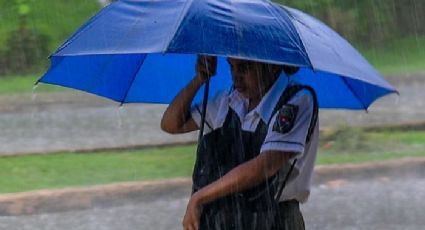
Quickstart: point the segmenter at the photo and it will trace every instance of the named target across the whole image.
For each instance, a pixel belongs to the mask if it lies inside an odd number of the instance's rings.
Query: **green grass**
[[[0,94],[5,94],[24,93],[31,93],[34,87],[34,83],[36,82],[39,77],[39,75],[33,74],[34,75],[16,76],[9,76],[0,78]]]
[[[358,163],[373,162],[380,161],[410,157],[425,157],[425,150],[420,151],[416,151],[398,152],[399,151],[392,152],[362,152],[354,154],[346,153],[337,154],[333,153],[325,152],[321,152],[317,160],[317,165],[343,164],[354,163]]]
[[[0,95],[9,94],[30,94],[34,92],[48,92],[61,91],[65,91],[66,89],[62,87],[45,84],[40,84],[35,87],[34,84],[43,74],[29,74],[31,75],[18,76],[14,76],[0,77]]]
[[[410,37],[402,39],[393,41],[378,47],[360,48],[360,49],[365,56],[382,74],[387,75],[392,75],[405,74],[425,71],[425,37]]]
[[[336,133],[339,135],[332,139],[328,139],[332,134],[322,138],[320,152],[317,163],[320,164],[331,164],[354,163],[378,161],[393,159],[404,157],[412,157],[425,156],[425,131],[414,131],[408,132],[396,131],[366,132],[356,129],[354,130],[349,128],[344,131]]]
[[[195,158],[195,145],[184,146],[144,149],[128,151],[122,151],[91,153],[65,153],[49,155],[40,155],[5,157],[0,157],[0,193],[7,193],[42,189],[97,185],[120,182],[163,179],[182,177],[190,177]],[[355,133],[366,136],[367,145],[358,145],[354,143],[347,145],[343,143],[339,145],[329,143],[349,141],[336,138],[332,139],[325,135],[322,139],[317,161],[318,165],[368,162],[400,158],[425,156],[425,131],[405,132],[378,132],[362,133],[348,129],[342,132]],[[363,139],[355,138],[355,143]]]
[[[127,181],[151,180],[178,177],[188,177],[191,172],[194,160],[195,146],[182,146],[178,147],[149,149],[131,151],[83,154],[72,154],[68,153],[62,154],[7,157],[0,158],[0,193],[6,193],[41,189],[46,188],[59,188],[73,186],[88,186],[93,185]]]

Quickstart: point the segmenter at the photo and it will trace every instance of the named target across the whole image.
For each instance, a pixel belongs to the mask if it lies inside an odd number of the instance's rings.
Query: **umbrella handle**
[[[204,93],[203,102],[202,108],[201,117],[200,129],[198,139],[198,144],[199,144],[203,135],[204,130],[205,118],[207,109],[208,97],[209,93],[209,89],[210,77],[208,77],[205,83]]]

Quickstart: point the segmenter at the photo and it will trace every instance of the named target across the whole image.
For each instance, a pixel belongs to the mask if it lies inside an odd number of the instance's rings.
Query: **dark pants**
[[[289,201],[280,202],[277,209],[273,214],[265,212],[257,212],[253,213],[242,210],[236,213],[219,213],[202,215],[200,229],[203,230],[243,230],[303,230],[305,229],[303,217],[300,211],[298,202],[294,200]]]
[[[279,205],[279,211],[275,220],[276,222],[273,228],[271,229],[276,230],[304,230],[305,228],[304,220],[301,212],[299,207],[299,203],[295,200],[289,200],[291,201],[280,202]]]

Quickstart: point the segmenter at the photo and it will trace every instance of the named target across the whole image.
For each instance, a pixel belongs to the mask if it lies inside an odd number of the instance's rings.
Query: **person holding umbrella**
[[[51,67],[36,83],[53,84],[80,90],[116,101],[120,103],[171,103],[163,117],[162,128],[169,133],[183,133],[201,129],[193,178],[193,191],[183,223],[185,229],[303,229],[303,221],[297,203],[306,201],[309,195],[310,182],[317,149],[317,108],[334,109],[367,110],[370,105],[379,98],[397,92],[349,42],[319,20],[297,9],[262,0],[238,1],[204,0],[191,1],[181,0],[136,1],[120,0],[110,4],[83,25],[50,56]],[[204,99],[208,97],[208,92],[216,96],[200,111],[199,106],[191,106],[196,93],[205,82]],[[208,54],[218,57],[218,62],[212,57],[196,59],[198,54]],[[296,69],[286,65],[301,67],[294,75]],[[195,74],[191,65],[197,65]],[[233,88],[224,92],[231,85],[233,80]],[[215,75],[211,82],[209,88],[209,78]],[[231,68],[230,72],[227,67],[226,60]]]
[[[289,78],[299,68],[232,58],[227,58],[231,71],[233,86],[231,90],[220,93],[208,102],[205,118],[206,129],[198,147],[197,159],[193,175],[193,193],[189,202],[183,222],[184,229],[304,229],[304,222],[299,207],[299,202],[305,202],[309,196],[310,182],[318,145],[317,102],[314,91],[308,87],[298,85]],[[176,134],[198,130],[201,125],[201,113],[198,105],[191,106],[194,96],[207,79],[215,75],[217,63],[216,57],[199,56],[196,66],[196,76],[175,98],[164,113],[161,123],[161,128],[168,133]],[[283,190],[286,182],[288,186]]]

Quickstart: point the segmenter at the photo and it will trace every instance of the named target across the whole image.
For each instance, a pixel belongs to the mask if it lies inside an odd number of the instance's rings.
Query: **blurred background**
[[[196,133],[174,136],[163,133],[158,127],[165,105],[142,104],[121,106],[113,102],[88,94],[49,85],[32,86],[49,66],[48,56],[81,25],[111,1],[105,0],[0,0],[0,168],[0,197],[22,192],[89,186],[131,181],[135,182],[190,177],[195,155]],[[318,168],[380,162],[402,162],[409,158],[419,162],[425,155],[425,53],[425,0],[281,0],[276,2],[300,9],[322,20],[336,30],[358,49],[401,94],[391,95],[376,101],[368,111],[320,111],[321,135]],[[365,174],[359,180],[338,179],[326,180],[316,179],[310,200],[304,207],[307,229],[422,229],[425,219],[421,211],[425,194],[424,165],[406,170],[397,170],[389,176],[372,177]],[[190,190],[189,188],[171,197],[160,194],[153,199],[141,199],[134,204],[122,203],[108,207],[53,213],[28,212],[24,215],[0,216],[0,229],[134,229],[143,226],[155,226],[147,229],[180,229],[180,222]]]

